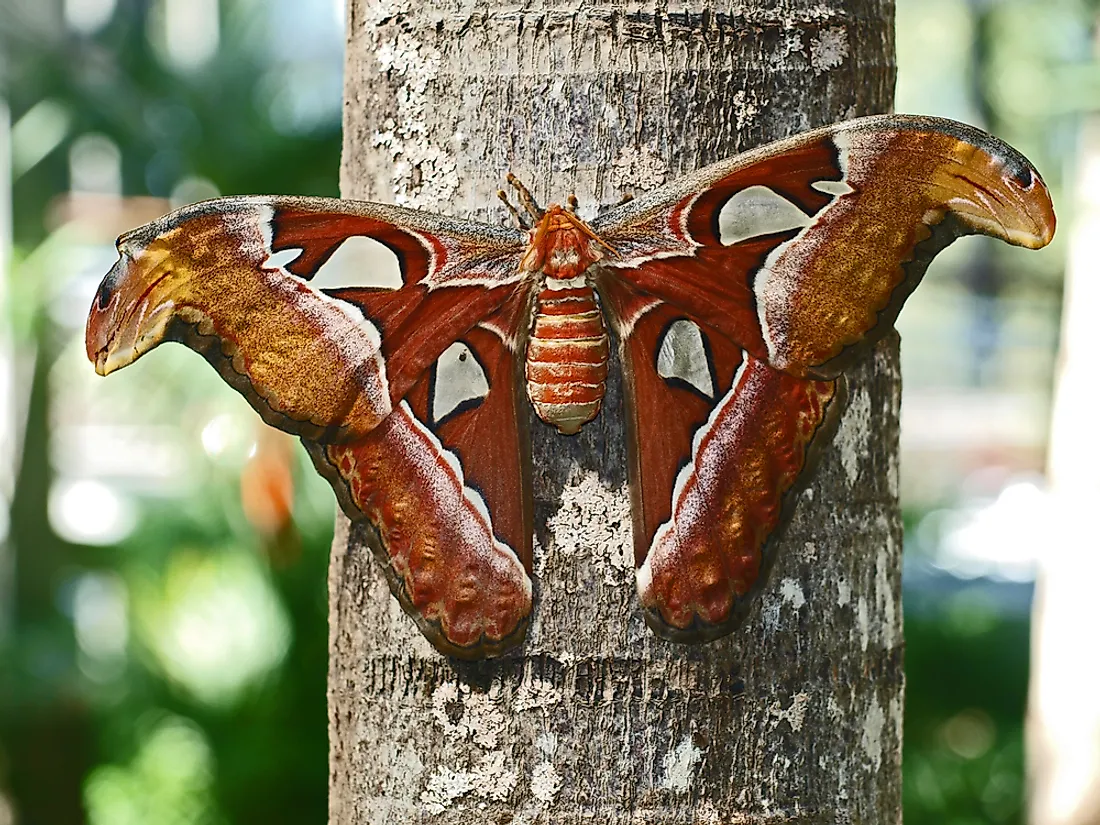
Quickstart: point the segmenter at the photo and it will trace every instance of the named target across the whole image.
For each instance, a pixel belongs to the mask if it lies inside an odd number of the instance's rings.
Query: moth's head
[[[174,316],[180,281],[171,252],[172,236],[178,229],[158,234],[155,223],[120,236],[116,244],[119,258],[100,284],[92,303],[86,329],[86,351],[99,374],[106,375],[129,364],[164,340],[168,325]]]

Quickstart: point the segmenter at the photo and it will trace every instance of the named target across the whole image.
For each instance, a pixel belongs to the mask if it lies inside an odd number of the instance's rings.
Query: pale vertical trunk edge
[[[657,640],[644,626],[634,593],[620,381],[613,377],[602,415],[574,439],[533,423],[536,513],[536,612],[526,646],[501,660],[467,666],[436,655],[400,611],[360,533],[339,516],[330,574],[330,822],[336,825],[431,823],[708,823],[899,823],[902,690],[900,575],[901,532],[897,501],[898,366],[896,338],[890,338],[851,377],[851,401],[836,441],[798,506],[770,585],[742,631],[714,644],[686,648]],[[352,0],[349,7],[343,194],[499,221],[493,193],[512,169],[545,201],[577,193],[583,213],[755,144],[828,122],[889,109],[894,79],[892,0],[750,2],[676,7],[573,0],[498,6]]]

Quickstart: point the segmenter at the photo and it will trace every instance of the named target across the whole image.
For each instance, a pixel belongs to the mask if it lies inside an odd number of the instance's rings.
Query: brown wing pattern
[[[619,339],[625,369],[638,589],[650,625],[663,636],[681,641],[712,638],[733,628],[764,581],[794,495],[834,428],[843,399],[842,367],[888,328],[934,255],[960,234],[983,233],[1032,249],[1048,243],[1054,230],[1054,213],[1044,184],[1028,162],[1002,142],[960,123],[890,115],[850,122],[783,141],[709,167],[596,219],[591,257],[605,256],[590,276]],[[519,232],[382,205],[309,198],[227,198],[185,208],[119,239],[120,260],[103,281],[89,315],[86,349],[102,375],[126,365],[164,340],[179,340],[203,353],[269,423],[300,435],[350,517],[368,524],[394,594],[440,651],[469,658],[494,655],[522,640],[531,612],[531,492],[521,367],[537,273],[521,272],[527,241]]]
[[[525,442],[517,409],[516,351],[526,294],[517,267],[523,248],[519,234],[385,206],[319,199],[231,198],[188,207],[119,239],[120,259],[99,288],[87,328],[87,352],[102,375],[118,369],[165,340],[179,340],[202,352],[269,423],[302,436],[319,470],[329,479],[349,517],[371,523],[392,589],[441,651],[468,657],[490,656],[521,640],[530,614],[530,498]],[[397,263],[396,279],[387,286],[364,286],[376,261],[352,243],[379,243]],[[444,399],[431,406],[432,382],[450,350],[456,353]]]
[[[934,255],[961,234],[983,233],[1032,249],[1048,243],[1054,231],[1054,215],[1047,188],[1029,163],[1000,140],[960,124],[928,118],[889,116],[841,124],[768,146],[702,170],[644,198],[612,210],[593,223],[593,229],[619,254],[605,256],[599,277],[605,305],[619,334],[629,396],[631,474],[639,595],[653,630],[673,640],[709,639],[727,632],[739,621],[773,561],[775,541],[816,452],[829,440],[844,397],[839,371],[858,352],[887,331]],[[685,375],[706,376],[701,364],[708,363],[717,390],[712,396],[688,391],[660,371],[661,331],[675,318],[687,319],[699,332],[679,337],[682,352],[665,357]]]
[[[815,462],[821,447],[831,439],[843,404],[843,379],[816,381],[794,378],[747,354],[731,388],[721,397],[705,423],[695,431],[689,462],[677,473],[671,494],[671,516],[653,534],[637,575],[638,593],[649,624],[660,636],[679,641],[707,640],[728,633],[742,620],[774,562],[776,545],[794,504],[794,496]]]
[[[700,641],[724,635],[739,623],[767,578],[784,522],[789,518],[800,482],[804,483],[822,446],[829,442],[843,405],[843,379],[816,382],[787,375],[750,356],[708,325],[696,323],[676,307],[643,294],[618,279],[607,278],[600,292],[613,318],[635,318],[631,327],[617,327],[625,380],[633,524],[639,595],[648,623],[657,634],[676,641]]]

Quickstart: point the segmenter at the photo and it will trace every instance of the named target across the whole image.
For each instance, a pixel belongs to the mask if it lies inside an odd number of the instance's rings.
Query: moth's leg
[[[505,180],[515,189],[522,205],[528,213],[532,216],[534,223],[538,223],[543,218],[544,212],[535,201],[527,187],[510,172]]]

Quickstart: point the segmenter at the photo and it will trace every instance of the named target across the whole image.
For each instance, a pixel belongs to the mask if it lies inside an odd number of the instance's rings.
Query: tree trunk
[[[536,516],[536,609],[525,647],[499,660],[470,665],[438,656],[401,612],[360,533],[340,518],[330,571],[330,822],[345,825],[396,823],[887,823],[899,821],[902,690],[900,576],[901,530],[897,505],[898,374],[895,337],[851,374],[851,400],[837,439],[801,500],[767,591],[741,631],[708,646],[676,646],[647,631],[634,593],[621,388],[614,365],[603,412],[575,438],[562,437],[533,419]],[[822,124],[889,109],[893,84],[892,0],[758,0],[679,11],[612,0],[496,6],[352,0],[349,11],[343,192],[346,197],[402,202],[439,211],[503,221],[493,195],[511,169],[545,202],[577,193],[583,213],[759,143]]]

